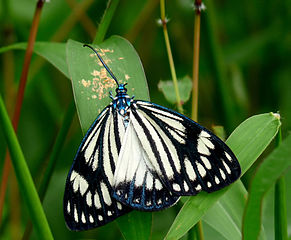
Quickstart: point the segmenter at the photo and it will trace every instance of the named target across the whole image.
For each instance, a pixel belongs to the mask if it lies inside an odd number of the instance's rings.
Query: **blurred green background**
[[[202,12],[199,87],[199,106],[198,115],[199,123],[209,128],[215,125],[223,125],[228,134],[241,122],[251,115],[278,110],[282,117],[282,132],[284,137],[291,126],[291,15],[290,1],[286,0],[278,1],[255,1],[205,0],[206,11]],[[20,121],[18,134],[19,140],[33,177],[37,182],[48,159],[64,115],[73,97],[71,82],[54,67],[36,55],[33,55]],[[162,29],[157,23],[160,16],[159,0],[135,1],[124,0],[119,3],[106,36],[119,35],[128,39],[134,46],[142,61],[150,90],[151,101],[175,109],[175,105],[168,103],[158,88],[159,81],[171,79],[169,64]],[[96,29],[106,7],[106,1],[77,0],[56,1],[52,0],[44,5],[36,41],[49,41],[65,42],[70,39],[86,43],[92,43]],[[45,211],[51,228],[56,239],[100,238],[106,236],[106,239],[122,239],[115,222],[96,230],[83,233],[71,233],[65,226],[62,211],[62,200],[66,176],[83,135],[76,115],[58,160],[57,165],[44,202]],[[193,42],[193,26],[194,20],[193,1],[187,0],[166,1],[166,12],[169,19],[168,30],[177,74],[179,78],[192,74]],[[20,1],[2,0],[0,4],[0,47],[15,43],[27,41],[35,7],[35,1],[27,0]],[[29,217],[15,189],[16,182],[11,175],[0,234],[1,239],[17,239],[21,237]],[[15,96],[24,58],[24,51],[10,51],[0,55],[0,91],[11,114],[15,101]],[[175,207],[154,215],[154,227],[156,232],[161,232],[153,239],[160,239],[170,225],[176,213]],[[0,131],[0,161],[1,174],[6,148],[4,138]],[[231,114],[225,114],[225,106],[221,99],[221,91],[226,91],[228,95],[227,106]],[[185,114],[191,117],[191,100],[184,104]],[[217,236],[214,230],[208,229],[209,236]],[[272,208],[272,202],[266,201],[266,208]],[[272,230],[265,229],[272,240]],[[223,80],[223,85],[218,84],[220,75]],[[287,175],[287,187],[291,180]],[[272,223],[272,219],[266,217],[266,221]],[[287,201],[291,201],[290,190]],[[248,182],[248,173],[244,180]]]

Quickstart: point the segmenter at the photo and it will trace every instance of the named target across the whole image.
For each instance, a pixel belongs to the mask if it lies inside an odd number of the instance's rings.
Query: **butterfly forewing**
[[[64,215],[67,226],[72,230],[85,230],[101,226],[130,211],[130,209],[118,202],[112,197],[113,193],[112,185],[115,166],[122,139],[124,132],[123,128],[117,129],[118,120],[112,107],[107,107],[97,118],[88,131],[79,148],[70,171],[67,178],[64,199]]]
[[[150,161],[161,181],[168,189],[171,192],[177,195],[195,195],[202,190],[212,192],[220,189],[235,181],[240,175],[240,166],[235,156],[225,143],[205,128],[188,118],[174,111],[152,103],[143,101],[136,101],[132,106],[132,111],[131,118],[133,126],[137,133],[138,138],[143,142],[143,147],[148,156]]]

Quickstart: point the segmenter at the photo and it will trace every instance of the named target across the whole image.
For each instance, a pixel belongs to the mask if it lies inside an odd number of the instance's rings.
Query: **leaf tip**
[[[273,116],[279,120],[281,120],[281,117],[279,113],[275,113],[271,112],[272,117]]]

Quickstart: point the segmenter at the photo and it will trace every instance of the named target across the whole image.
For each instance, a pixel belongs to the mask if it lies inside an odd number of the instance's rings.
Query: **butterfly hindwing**
[[[135,130],[130,120],[124,137],[118,160],[117,162],[113,185],[114,189],[114,197],[119,201],[133,208],[146,211],[154,211],[163,209],[171,206],[178,201],[179,197],[172,194],[161,182],[149,160],[147,155],[143,148],[142,144],[138,138]]]
[[[178,195],[195,195],[202,190],[208,192],[212,192],[220,189],[235,181],[240,176],[240,166],[235,156],[225,143],[205,128],[188,118],[174,111],[150,102],[142,101],[136,101],[133,105],[131,111],[131,120],[144,149],[148,156],[154,169],[161,181],[168,189],[172,193]]]
[[[86,230],[100,226],[112,221],[119,216],[124,214],[130,211],[130,209],[118,202],[112,197],[113,191],[112,187],[113,175],[115,168],[115,162],[117,158],[121,143],[120,143],[124,133],[124,129],[118,129],[118,117],[114,117],[115,112],[112,107],[106,107],[97,118],[86,134],[79,148],[70,171],[67,178],[64,199],[64,215],[67,226],[72,230]]]

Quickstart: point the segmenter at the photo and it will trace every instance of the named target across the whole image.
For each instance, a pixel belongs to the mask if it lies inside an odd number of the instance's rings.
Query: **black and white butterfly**
[[[178,201],[180,196],[196,195],[201,191],[211,192],[216,191],[230,184],[239,178],[241,172],[239,164],[235,156],[226,144],[207,129],[183,115],[164,107],[147,101],[135,100],[127,94],[126,84],[120,84],[94,48],[86,45],[94,51],[106,69],[118,85],[115,97],[111,96],[112,101],[98,116],[87,132],[78,150],[67,178],[64,197],[64,215],[67,226],[72,230],[86,230],[101,226],[134,209],[145,211],[153,211],[160,210],[170,207]]]

